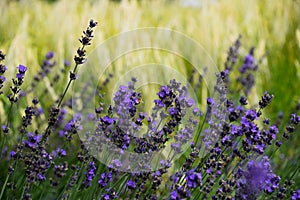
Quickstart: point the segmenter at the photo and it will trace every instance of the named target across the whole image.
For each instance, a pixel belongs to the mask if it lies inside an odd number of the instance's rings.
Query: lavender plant
[[[88,114],[88,120],[97,125],[94,131],[84,133],[84,140],[78,139],[78,133],[83,130],[82,113],[71,114],[70,109],[70,99],[66,99],[69,88],[78,77],[77,73],[78,67],[86,62],[86,47],[90,45],[97,22],[91,20],[87,28],[79,40],[81,44],[74,58],[75,66],[69,74],[69,80],[58,100],[52,103],[50,108],[44,107],[36,96],[24,108],[20,102],[21,89],[28,68],[22,65],[18,66],[16,77],[9,83],[3,75],[7,69],[1,62],[0,67],[0,90],[4,84],[11,84],[10,91],[0,91],[1,102],[10,106],[5,116],[1,116],[1,167],[4,171],[1,175],[1,188],[0,199],[154,199],[293,199],[300,199],[299,180],[295,182],[300,166],[298,162],[285,177],[277,175],[273,160],[282,144],[299,131],[300,117],[298,108],[290,116],[289,122],[285,124],[262,117],[265,110],[276,98],[268,92],[262,94],[260,100],[251,106],[248,100],[251,90],[255,85],[255,73],[259,67],[260,61],[256,62],[254,56],[255,48],[251,48],[244,58],[240,55],[241,37],[229,48],[224,70],[218,73],[213,93],[207,99],[205,112],[199,110],[197,100],[190,97],[186,86],[174,79],[159,88],[151,113],[140,112],[140,107],[143,97],[140,91],[135,87],[139,77],[134,78],[126,85],[121,85],[113,96],[113,104],[105,104],[103,90],[114,76],[110,74],[96,91],[92,90],[90,96],[100,95],[101,97],[94,112]],[[25,94],[35,93],[37,84],[44,78],[49,76],[49,71],[55,68],[54,53],[48,52],[41,66],[41,70],[33,79],[30,87]],[[201,75],[195,80],[195,70],[192,71],[189,81],[193,88],[200,89],[203,85]],[[102,163],[90,154],[91,151],[103,152],[101,156],[106,162]],[[18,105],[24,115],[11,117],[15,105]],[[137,160],[131,156],[124,158],[125,152],[133,152],[139,154],[143,159]],[[48,117],[42,118],[41,116],[46,109],[50,109]],[[4,61],[6,55],[0,50],[0,62]],[[234,79],[233,70],[238,70],[239,74],[238,78]],[[81,95],[87,95],[89,84],[87,83],[84,91]],[[167,146],[171,147],[166,155],[161,153]],[[62,75],[58,73],[53,80],[57,81]],[[145,170],[134,170],[136,166]],[[8,142],[17,135],[14,142]],[[119,158],[112,157],[115,153]],[[236,83],[240,87],[233,87]],[[140,131],[143,135],[136,135]],[[113,148],[106,144],[113,144]]]

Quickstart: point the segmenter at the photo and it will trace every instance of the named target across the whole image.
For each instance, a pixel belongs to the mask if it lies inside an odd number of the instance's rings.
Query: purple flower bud
[[[177,200],[179,197],[176,191],[172,191],[170,194],[171,199],[173,200]]]
[[[88,115],[87,113],[87,118],[91,121],[95,120],[96,118],[94,114],[95,113],[89,113]]]
[[[16,76],[16,78],[21,79],[25,78],[24,77],[24,74],[17,73]]]
[[[282,142],[280,141],[278,141],[275,143],[277,147],[280,147],[282,144]]]
[[[193,99],[191,98],[189,99],[188,99],[187,103],[188,107],[192,107],[194,104],[195,103]]]
[[[135,189],[136,187],[136,183],[134,181],[130,180],[129,180],[126,184],[129,189]]]
[[[2,84],[6,81],[6,77],[2,76],[0,76],[0,84]]]
[[[48,59],[48,60],[54,57],[54,52],[50,51],[46,54],[46,59]]]
[[[66,151],[63,149],[59,149],[58,154],[62,156],[63,157],[67,155]]]
[[[104,116],[103,121],[105,124],[109,125],[115,122],[115,119],[113,118],[107,117],[109,116]]]
[[[26,70],[27,72],[27,67],[23,66],[24,65],[19,65],[18,68],[20,74],[25,74]]]
[[[89,23],[89,27],[91,28],[95,28],[93,27],[97,26],[97,22],[91,19]]]
[[[212,172],[212,168],[210,166],[210,168],[206,170],[206,172],[207,174],[211,174]]]
[[[213,98],[209,97],[208,99],[207,97],[207,103],[208,105],[212,105],[214,102]]]
[[[71,66],[70,65],[70,61],[65,60],[64,62],[64,66],[67,67]]]
[[[16,156],[16,152],[15,151],[11,151],[10,153],[10,157],[12,157],[12,158]]]
[[[170,109],[169,107],[169,114],[172,116],[177,114],[178,110],[175,108],[171,107]]]
[[[198,109],[200,108],[195,107],[193,110],[193,115],[196,116],[201,116],[204,114]]]
[[[164,105],[162,101],[160,100],[154,100],[154,103],[159,107],[164,107]]]
[[[1,128],[4,134],[7,134],[9,131],[9,127],[5,126],[7,125],[2,125]]]
[[[78,78],[78,74],[74,73],[70,71],[69,79],[70,78],[72,80],[76,80]]]
[[[247,98],[243,96],[242,96],[239,101],[240,101],[241,105],[247,105],[248,103],[247,102]]]
[[[298,190],[293,192],[291,198],[291,200],[299,200],[300,198],[300,189]]]
[[[22,90],[19,92],[19,96],[20,98],[26,96],[26,92]]]
[[[42,180],[46,180],[46,179],[45,175],[38,173],[37,175],[39,180],[42,181]]]
[[[1,65],[0,63],[0,74],[6,73],[4,72],[8,69],[7,68],[5,65]]]

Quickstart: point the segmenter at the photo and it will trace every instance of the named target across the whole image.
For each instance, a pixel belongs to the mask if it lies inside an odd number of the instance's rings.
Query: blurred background
[[[256,85],[249,94],[250,102],[256,103],[265,90],[275,95],[275,98],[264,114],[270,118],[271,122],[275,122],[282,111],[284,121],[289,118],[289,114],[295,110],[300,96],[300,0],[275,1],[267,0],[263,1],[259,0],[246,1],[234,0],[229,1],[223,0],[150,0],[146,1],[130,0],[116,0],[112,1],[96,0],[53,0],[45,1],[21,0],[17,1],[9,0],[0,0],[0,49],[7,53],[6,62],[8,69],[6,76],[8,80],[14,76],[17,64],[23,64],[29,67],[29,74],[37,74],[45,54],[49,51],[55,52],[55,59],[57,63],[57,70],[63,68],[65,60],[72,61],[74,55],[79,44],[78,39],[83,29],[91,18],[99,22],[91,49],[95,47],[114,35],[137,28],[152,27],[163,27],[178,31],[185,34],[202,45],[220,70],[224,69],[224,64],[228,50],[237,38],[242,34],[242,43],[241,54],[246,55],[251,47],[255,46],[255,59],[266,55],[256,74]],[[162,52],[155,54],[146,51],[134,53],[116,62],[110,71],[117,76],[123,66],[136,65],[143,62],[156,62],[172,66],[188,75],[190,71],[183,61],[179,61]],[[284,143],[281,149],[277,151],[274,161],[277,167],[276,171],[280,176],[287,170],[293,167],[300,154],[300,132],[289,140],[289,142]],[[63,82],[57,87],[60,92],[64,86]],[[57,95],[54,91],[51,95],[54,101]],[[50,106],[46,99],[41,103]],[[120,41],[120,45],[126,45],[125,41]],[[1,117],[4,113],[1,104]],[[30,80],[30,75],[25,78]]]

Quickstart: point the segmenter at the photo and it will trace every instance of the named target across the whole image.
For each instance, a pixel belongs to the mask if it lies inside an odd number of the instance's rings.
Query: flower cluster
[[[241,199],[251,199],[256,198],[258,193],[259,194],[262,190],[268,193],[273,193],[278,186],[280,181],[279,177],[272,173],[271,167],[269,161],[267,157],[263,157],[263,161],[255,160],[249,160],[246,167],[247,169],[244,170],[240,168],[236,174],[237,182],[236,181],[237,187],[237,192],[236,196]]]
[[[89,25],[85,31],[83,31],[83,34],[79,40],[82,45],[82,47],[77,49],[77,55],[75,55],[74,60],[76,64],[77,65],[82,64],[85,62],[86,58],[85,59],[86,54],[85,47],[91,45],[91,41],[94,36],[93,35],[93,28],[96,27],[97,24],[98,23],[93,20],[90,20]],[[72,80],[76,79],[76,76],[74,72],[70,72],[70,79]]]
[[[69,75],[69,81],[64,91],[56,102],[45,102],[44,98],[33,98],[30,105],[25,105],[19,100],[27,67],[20,64],[7,98],[3,98],[11,104],[3,103],[4,111],[9,113],[5,123],[1,122],[1,166],[9,166],[7,176],[1,183],[0,199],[27,199],[46,198],[69,199],[170,199],[174,200],[185,199],[258,199],[262,198],[275,199],[300,199],[298,172],[300,168],[298,162],[282,163],[293,170],[283,174],[277,173],[277,168],[273,164],[284,156],[280,154],[280,148],[289,138],[294,137],[299,130],[300,120],[300,103],[292,113],[286,125],[284,115],[280,114],[277,120],[267,118],[265,110],[274,100],[274,95],[264,91],[259,100],[253,104],[253,98],[248,98],[255,81],[255,74],[261,61],[256,61],[253,47],[245,57],[240,55],[241,37],[239,37],[229,49],[224,68],[220,73],[216,74],[216,81],[213,93],[208,98],[202,91],[204,74],[199,75],[199,79],[195,78],[196,69],[192,70],[189,82],[200,100],[191,97],[187,86],[173,79],[157,88],[151,112],[142,111],[144,99],[140,90],[136,88],[138,78],[133,78],[125,85],[120,85],[112,96],[112,102],[108,104],[109,100],[105,94],[109,89],[109,85],[114,82],[114,76],[110,73],[99,89],[95,90],[85,83],[84,91],[77,96],[89,95],[91,101],[95,98],[100,105],[91,111],[85,113],[86,103],[77,98],[73,105],[81,108],[76,113],[72,113],[72,99],[67,99],[66,94],[72,81],[77,80],[76,67],[86,62],[86,47],[90,45],[93,37],[93,28],[98,24],[91,20],[79,41],[82,46],[78,49],[74,58],[75,66]],[[41,69],[32,81],[31,88],[26,91],[26,100],[31,99],[39,82],[48,76],[52,77],[51,72],[55,70],[54,52],[50,51],[45,56],[41,65]],[[6,79],[3,75],[7,68],[0,63],[0,86],[0,90]],[[83,118],[97,127],[92,131],[87,131]],[[104,162],[100,163],[89,154],[95,151]],[[241,66],[236,70],[239,74],[237,79],[232,78],[236,66]],[[0,50],[0,62],[4,60],[5,54]],[[202,105],[207,107],[204,113],[197,107]],[[17,104],[20,109],[16,113],[12,108]],[[19,136],[7,134],[11,130]],[[80,141],[77,135],[83,136]],[[60,74],[53,79],[58,80]],[[69,63],[65,63],[68,69]]]
[[[8,96],[9,101],[12,103],[16,103],[19,99],[18,95],[20,92],[20,87],[23,83],[23,81],[25,74],[28,68],[23,65],[19,65],[18,68],[18,73],[16,75],[16,79],[12,78],[13,86],[9,87],[11,88],[11,92]]]
[[[86,187],[90,187],[92,183],[93,178],[95,177],[96,169],[97,169],[95,165],[95,162],[91,161],[91,163],[90,161],[87,168],[87,172],[85,174],[85,179],[82,184]]]
[[[241,85],[245,88],[244,91],[247,94],[249,94],[251,88],[254,86],[255,82],[255,75],[252,73],[258,70],[258,64],[255,63],[254,54],[254,48],[251,48],[248,54],[245,56],[243,65],[239,68],[239,72],[242,74],[237,78],[237,81],[241,83]]]
[[[3,75],[7,69],[7,67],[1,63],[2,62],[5,60],[5,54],[1,51],[0,50],[0,96],[3,92],[1,90],[3,86],[3,84],[6,80],[6,77],[4,76]]]
[[[56,64],[57,63],[53,60],[55,53],[51,51],[49,51],[45,56],[44,60],[43,60],[41,65],[40,66],[41,68],[39,72],[33,78],[33,82],[31,83],[31,87],[29,91],[26,93],[33,92],[40,81],[42,80],[48,75],[51,70]]]

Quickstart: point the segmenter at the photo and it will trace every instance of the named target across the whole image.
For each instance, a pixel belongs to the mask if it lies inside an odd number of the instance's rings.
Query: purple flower
[[[170,95],[170,91],[168,87],[166,86],[162,86],[161,85],[160,90],[157,94],[158,95],[160,99],[164,99],[166,97]]]
[[[165,160],[161,160],[160,163],[162,168],[170,168],[172,166],[171,162],[169,162]]]
[[[300,200],[300,189],[292,193],[291,200]]]
[[[89,28],[93,28],[97,26],[98,22],[95,21],[91,19],[89,22]],[[87,34],[87,33],[86,32],[86,34]]]
[[[130,180],[129,180],[126,184],[129,189],[135,189],[136,187],[136,183],[134,181]]]
[[[265,108],[266,106],[270,104],[274,96],[269,94],[267,91],[265,91],[263,96],[261,97],[263,98],[259,101],[259,105],[261,109]]]
[[[222,138],[221,143],[224,145],[231,144],[231,139],[230,135],[226,135]]]
[[[102,120],[105,124],[109,125],[114,123],[116,120],[115,118],[111,118],[107,116],[104,116]]]
[[[85,172],[85,179],[82,184],[86,187],[90,187],[92,183],[93,178],[94,178],[96,171],[96,169],[95,162],[91,161],[93,162],[89,162],[87,172]]]
[[[172,115],[176,115],[178,113],[178,109],[172,107],[170,108],[169,109],[169,114]]]
[[[2,84],[6,81],[6,77],[2,76],[0,76],[0,84]]]
[[[37,176],[40,181],[45,180],[46,180],[46,176],[43,174],[38,173]]]
[[[8,68],[4,65],[0,65],[0,74],[4,74],[7,69]]]
[[[38,108],[37,111],[37,115],[40,115],[44,113],[44,112],[43,108]]]
[[[64,149],[58,148],[56,151],[56,152],[59,156],[64,157],[67,155],[66,151]]]
[[[71,63],[69,62],[71,61],[65,60],[64,62],[64,66],[67,67],[69,67]]]
[[[75,114],[73,118],[65,125],[64,130],[66,132],[68,132],[64,134],[68,137],[66,138],[70,137],[70,139],[72,138],[71,134],[78,134],[76,133],[80,130],[82,130],[82,125],[80,124],[81,116],[80,114]]]
[[[7,126],[6,125],[2,125],[1,128],[4,133],[7,134],[9,130]]]
[[[29,132],[27,136],[28,136],[28,140],[26,141],[25,142],[26,146],[32,149],[33,149],[37,147],[39,142],[41,141],[42,137],[41,135],[38,135],[31,132]]]
[[[300,124],[300,116],[296,116],[295,112],[294,114],[291,114],[290,119],[292,124],[297,125],[299,122]]]
[[[179,199],[179,197],[176,191],[172,191],[170,194],[170,198],[173,200],[175,200]]]
[[[194,105],[195,101],[191,98],[189,99],[188,99],[187,103],[188,107],[192,107]]]
[[[160,100],[154,100],[154,103],[159,107],[164,107],[164,105],[162,101]]]
[[[257,114],[258,113],[254,110],[249,109],[251,110],[246,111],[246,113],[245,117],[251,121],[257,120],[258,119]]]
[[[110,165],[107,167],[112,168],[118,168],[122,166],[122,165],[121,161],[120,161],[116,159],[115,159],[113,160],[112,160]]]
[[[239,72],[243,74],[244,73],[248,70],[250,69],[254,69],[255,67],[255,61],[253,55],[254,54],[250,52],[250,53],[245,56],[244,60],[244,64],[240,67]]]
[[[265,156],[262,161],[250,160],[247,164],[247,169],[245,170],[239,170],[238,173],[240,178],[237,181],[237,185],[238,187],[236,195],[242,199],[247,198],[247,199],[252,198],[256,198],[258,194],[262,191],[267,191],[268,193],[272,193],[278,186],[280,178],[274,174],[272,172],[270,164],[268,158]]]
[[[193,115],[196,116],[201,116],[204,114],[198,109],[200,108],[195,107],[193,110]]]
[[[242,96],[239,101],[241,105],[247,105],[248,103],[247,102],[247,98],[243,96]]]
[[[46,59],[48,59],[48,60],[54,57],[54,52],[50,51],[46,54]]]
[[[177,152],[181,152],[181,144],[179,143],[172,143],[171,145],[172,149],[176,150],[174,151]]]
[[[257,144],[254,149],[259,153],[262,154],[264,153],[265,145],[266,144]]]
[[[20,80],[20,84],[19,82],[18,85],[19,87],[22,83],[22,79],[24,78],[25,74],[26,70],[27,72],[27,67],[23,66],[24,65],[19,65],[18,68],[18,72],[20,72],[16,74],[16,78]]]
[[[212,105],[214,103],[214,99],[210,97],[208,98],[207,99],[207,103],[208,105]]]
[[[23,66],[24,65],[19,65],[18,68],[19,73],[21,74],[25,74],[26,70],[27,72],[27,67]]]
[[[26,96],[26,92],[22,90],[20,90],[19,95],[20,98]]]
[[[212,168],[211,167],[207,169],[206,172],[207,174],[211,174],[212,172]]]
[[[272,134],[274,134],[271,136],[273,137],[271,138],[275,138],[275,136],[274,137],[273,135],[275,135],[278,133],[279,133],[279,131],[276,125],[272,125],[271,127],[270,125],[269,132]]]
[[[96,117],[94,113],[89,113],[88,115],[87,113],[87,118],[92,121],[96,119]]]
[[[276,141],[275,145],[278,147],[280,147],[282,145],[282,141]]]
[[[70,71],[69,78],[72,80],[76,80],[78,78],[78,74],[74,73]]]
[[[16,152],[15,151],[11,151],[10,154],[11,159],[12,158],[16,156]]]
[[[202,185],[202,176],[200,172],[195,172],[195,169],[193,169],[189,171],[186,174],[186,179],[187,187],[190,188],[196,188],[198,186]]]
[[[101,188],[105,187],[109,184],[108,183],[112,181],[112,172],[105,172],[100,175],[100,179],[99,179],[98,183]]]
[[[16,78],[21,79],[23,79],[25,74],[21,74],[17,73],[16,76]]]
[[[108,200],[113,199],[117,199],[118,197],[118,192],[115,192],[113,189],[109,188],[107,190],[106,188],[106,193],[101,195],[103,199]]]

